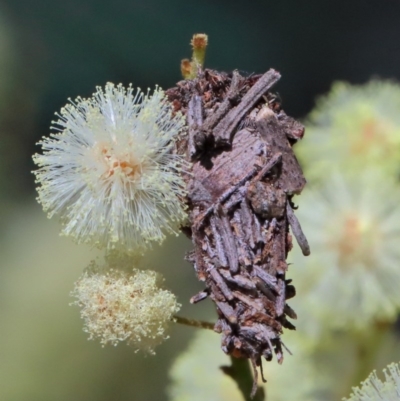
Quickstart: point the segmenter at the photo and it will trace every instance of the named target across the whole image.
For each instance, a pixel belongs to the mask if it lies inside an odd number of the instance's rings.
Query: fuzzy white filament
[[[182,158],[173,153],[174,139],[185,127],[184,117],[179,114],[172,115],[172,109],[162,90],[157,87],[152,95],[144,94],[138,89],[135,93],[131,85],[127,88],[108,83],[103,91],[99,86],[93,97],[88,99],[78,98],[64,107],[54,128],[57,132],[39,142],[44,153],[34,155],[34,161],[40,168],[35,172],[40,202],[49,215],[59,214],[63,223],[63,234],[73,236],[78,243],[90,243],[101,247],[133,249],[142,248],[150,241],[162,241],[165,236],[163,231],[175,231],[178,225],[186,216],[183,200],[185,193],[183,180],[180,175],[185,166]]]
[[[361,383],[360,387],[353,388],[353,392],[349,399],[342,399],[345,401],[396,401],[400,399],[400,373],[399,364],[393,364],[384,369],[385,380],[383,383],[377,376],[375,371],[369,376],[367,380]]]

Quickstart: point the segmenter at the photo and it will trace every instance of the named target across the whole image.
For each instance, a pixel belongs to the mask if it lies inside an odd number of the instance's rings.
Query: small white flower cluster
[[[306,120],[306,134],[304,140],[295,147],[309,183],[300,198],[294,201],[300,205],[297,215],[311,245],[311,256],[305,260],[296,248],[289,256],[296,266],[289,272],[295,283],[299,296],[293,300],[293,306],[300,316],[299,328],[316,336],[330,330],[364,330],[376,323],[392,323],[400,310],[400,271],[398,267],[400,258],[400,187],[398,181],[400,166],[400,85],[392,82],[374,80],[364,85],[352,85],[340,82],[334,84],[330,93],[322,97]]]
[[[150,241],[162,241],[165,236],[163,230],[176,232],[177,227],[186,217],[184,201],[185,187],[181,174],[187,169],[183,158],[173,153],[174,139],[185,127],[185,119],[180,113],[173,115],[171,106],[161,89],[156,88],[152,96],[145,95],[138,89],[135,93],[130,85],[126,90],[122,85],[115,86],[108,82],[104,91],[99,87],[91,99],[78,98],[63,108],[54,128],[57,132],[39,142],[44,153],[34,155],[34,161],[40,168],[35,172],[39,195],[38,200],[49,215],[60,214],[64,227],[62,233],[74,237],[78,243],[88,243],[109,249],[120,248],[130,251],[146,247]]]
[[[89,339],[98,338],[103,345],[109,343],[116,345],[121,341],[126,341],[137,349],[141,349],[150,353],[154,353],[154,347],[168,338],[166,330],[174,315],[180,308],[175,296],[169,291],[159,288],[161,276],[153,271],[134,270],[127,259],[115,258],[104,265],[100,266],[93,262],[76,283],[71,295],[76,298],[75,304],[81,308],[81,316],[85,323],[83,330],[90,334]]]
[[[395,364],[393,363],[384,370],[385,381],[383,382],[378,378],[375,371],[371,374],[365,382],[361,383],[361,387],[353,388],[353,392],[349,398],[343,401],[396,401],[400,400],[400,368],[399,364]]]
[[[340,399],[348,394],[351,387],[358,384],[360,375],[373,369],[376,365],[398,360],[397,347],[393,326],[400,311],[400,187],[399,182],[400,160],[400,84],[393,82],[375,80],[363,85],[353,85],[341,82],[334,84],[330,92],[319,99],[315,108],[306,119],[306,136],[294,148],[309,183],[300,197],[293,200],[299,208],[296,213],[310,244],[311,254],[307,259],[296,245],[288,257],[293,264],[287,275],[295,283],[297,295],[291,302],[299,318],[296,337],[301,336],[301,350],[294,349],[295,359],[300,353],[311,362],[314,370],[313,393],[321,399]],[[398,366],[388,370],[386,383],[379,382],[375,374],[347,401],[400,400]],[[282,398],[290,391],[282,386]],[[321,383],[320,377],[324,377],[325,383]]]
[[[81,309],[81,315],[85,322],[85,331],[89,333],[90,339],[98,338],[103,345],[107,343],[115,344],[125,340],[136,347],[154,354],[154,347],[167,338],[166,331],[168,324],[180,307],[174,294],[158,287],[159,276],[156,272],[134,269],[135,262],[134,255],[141,253],[153,242],[161,242],[165,237],[165,232],[177,232],[179,225],[186,219],[185,202],[186,191],[182,175],[187,172],[188,166],[183,157],[175,153],[175,138],[185,130],[185,117],[174,112],[162,89],[156,88],[152,95],[136,91],[130,86],[126,88],[108,83],[103,90],[99,87],[93,97],[88,99],[78,98],[65,106],[61,111],[53,129],[59,131],[40,141],[44,153],[34,155],[33,159],[39,168],[35,173],[39,196],[38,200],[49,215],[60,214],[63,225],[62,233],[73,237],[79,243],[88,243],[107,250],[106,263],[99,267],[94,261],[76,284],[72,293]]]

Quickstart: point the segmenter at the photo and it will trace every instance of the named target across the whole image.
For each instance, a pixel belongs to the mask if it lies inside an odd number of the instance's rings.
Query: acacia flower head
[[[336,82],[329,93],[319,99],[315,108],[308,117],[305,123],[307,133],[303,141],[296,146],[296,151],[305,169],[306,176],[310,179],[323,177],[332,167],[339,165],[347,171],[357,174],[366,166],[372,165],[386,173],[397,176],[400,170],[400,116],[398,112],[400,105],[400,85],[394,82],[374,80],[364,85],[353,85],[343,82]]]
[[[178,113],[174,115],[163,91],[157,87],[152,95],[134,89],[108,83],[104,90],[98,86],[96,93],[89,99],[77,98],[75,102],[71,101],[61,111],[53,128],[56,132],[39,142],[44,153],[33,155],[34,162],[40,167],[35,172],[39,195],[38,200],[50,215],[59,214],[63,223],[62,234],[73,236],[78,243],[90,243],[100,247],[133,249],[145,247],[149,241],[162,241],[165,236],[164,231],[175,231],[178,225],[186,216],[183,199],[185,195],[184,184],[181,173],[186,167],[182,158],[174,153],[174,139],[185,127],[184,117]]]
[[[126,341],[137,349],[145,350],[150,353],[154,353],[154,347],[168,338],[166,333],[173,316],[181,308],[174,294],[167,290],[160,288],[161,276],[153,271],[144,271],[133,268],[131,259],[115,254],[108,257],[104,265],[100,265],[93,261],[76,283],[71,295],[77,299],[74,303],[81,308],[81,316],[84,321],[84,331],[89,333],[89,339],[99,339],[103,345],[109,343],[116,345],[121,341]]]
[[[321,186],[307,188],[299,199],[298,216],[307,235],[313,250],[311,256],[305,260],[296,248],[291,258],[295,263],[290,275],[295,281],[298,292],[302,294],[302,300],[293,303],[300,316],[313,315],[315,322],[319,322],[322,328],[349,328],[362,329],[374,322],[389,322],[395,319],[400,308],[400,271],[398,263],[400,256],[400,191],[396,182],[383,177],[375,171],[366,170],[356,178],[338,173],[330,177],[328,175]],[[307,324],[307,330],[313,325]]]
[[[344,399],[344,401],[396,401],[400,399],[400,367],[398,363],[391,363],[384,371],[385,381],[381,381],[377,376],[375,371],[363,382],[361,383],[360,387],[353,388],[353,392],[349,398]]]

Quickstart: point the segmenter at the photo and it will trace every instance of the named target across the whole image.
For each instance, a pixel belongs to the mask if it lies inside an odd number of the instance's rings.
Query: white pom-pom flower
[[[400,258],[400,191],[397,183],[382,177],[374,171],[366,170],[356,178],[338,174],[326,177],[322,186],[307,188],[298,201],[300,206],[297,214],[310,243],[312,250],[310,257],[305,259],[296,247],[290,257],[295,263],[289,274],[296,284],[297,293],[301,295],[301,300],[293,300],[293,307],[298,313],[306,331],[313,330],[315,334],[325,329],[364,329],[374,322],[390,322],[395,320],[400,309],[400,271],[398,262]]]
[[[109,343],[116,345],[122,341],[126,341],[138,350],[140,349],[150,353],[154,353],[154,347],[168,338],[166,333],[169,325],[180,308],[174,294],[167,290],[160,288],[161,276],[153,271],[144,271],[133,268],[131,258],[118,255],[109,256],[104,265],[99,265],[93,261],[79,280],[75,283],[75,287],[71,294],[77,300],[73,303],[81,308],[81,316],[84,321],[84,331],[89,333],[89,339],[99,339],[103,345]]]
[[[174,153],[174,138],[185,129],[185,118],[179,113],[174,115],[163,91],[157,87],[151,96],[133,88],[108,83],[103,91],[99,86],[93,97],[88,99],[78,98],[64,107],[54,128],[57,132],[39,142],[44,152],[33,156],[34,161],[40,168],[35,172],[40,202],[49,215],[59,214],[63,223],[62,234],[73,236],[78,243],[90,243],[100,247],[115,248],[122,247],[129,250],[145,247],[149,241],[162,241],[165,236],[164,231],[175,231],[186,216],[183,200],[185,193],[181,172],[186,170],[184,159]]]
[[[399,364],[395,364],[393,363],[384,370],[385,380],[383,383],[377,376],[375,371],[369,376],[367,380],[362,383],[360,387],[354,388],[350,398],[343,400],[346,401],[396,401],[400,400],[400,368]]]
[[[363,85],[353,85],[343,82],[334,83],[329,93],[318,99],[317,105],[307,118],[306,123],[306,134],[303,140],[296,146],[295,152],[299,157],[308,179],[320,180],[334,166],[339,166],[348,172],[356,175],[368,165],[373,165],[384,173],[398,176],[400,169],[400,115],[398,111],[400,107],[400,85],[394,82],[374,80]]]

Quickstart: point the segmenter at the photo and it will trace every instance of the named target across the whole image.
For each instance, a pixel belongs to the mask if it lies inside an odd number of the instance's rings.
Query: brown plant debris
[[[178,152],[186,155],[193,165],[191,175],[186,176],[191,226],[183,229],[192,237],[194,249],[187,257],[193,264],[199,280],[205,283],[205,290],[191,298],[191,302],[195,303],[209,297],[214,301],[219,317],[213,329],[222,334],[222,350],[231,356],[249,358],[255,370],[254,392],[257,387],[257,366],[261,367],[261,356],[270,361],[275,353],[279,364],[283,361],[283,344],[280,337],[284,328],[296,329],[287,318],[296,319],[296,314],[285,302],[295,295],[295,289],[285,277],[287,269],[286,257],[292,246],[290,226],[304,254],[309,255],[309,246],[293,210],[292,196],[301,192],[306,182],[291,146],[303,136],[305,127],[284,113],[276,95],[269,91],[281,76],[276,70],[270,70],[263,75],[242,76],[236,71],[230,74],[205,69],[196,79],[179,82],[176,87],[168,90],[167,94],[175,109],[186,114],[189,126],[189,135],[182,136],[178,142]]]

